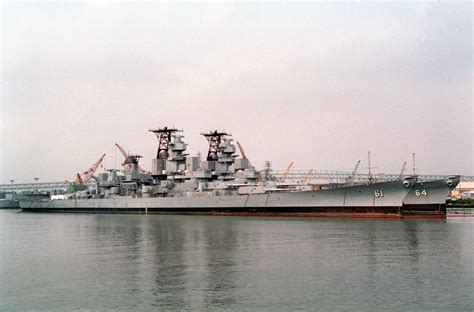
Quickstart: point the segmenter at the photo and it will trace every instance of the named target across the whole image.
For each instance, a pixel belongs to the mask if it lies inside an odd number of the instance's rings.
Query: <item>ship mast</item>
[[[372,182],[373,180],[373,178],[371,170],[372,169],[376,168],[377,167],[372,167],[371,164],[370,151],[368,151],[368,168],[367,166],[368,170],[369,182]]]
[[[208,161],[214,161],[218,160],[218,153],[222,138],[224,136],[230,135],[225,132],[218,132],[216,129],[215,131],[211,131],[208,133],[200,133],[208,139],[209,146],[207,158]]]
[[[168,153],[169,145],[171,141],[171,135],[174,133],[179,131],[182,132],[182,130],[179,130],[174,128],[170,128],[164,127],[165,128],[161,128],[154,130],[149,130],[149,131],[154,133],[157,137],[159,141],[159,142],[156,159],[167,159],[169,154]]]

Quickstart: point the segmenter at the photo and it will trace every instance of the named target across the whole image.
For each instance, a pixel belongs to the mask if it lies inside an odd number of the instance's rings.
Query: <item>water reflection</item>
[[[435,251],[447,247],[448,229],[445,221],[433,220],[337,220],[273,221],[260,220],[257,227],[248,227],[248,219],[169,216],[153,216],[130,219],[125,223],[112,225],[105,219],[98,218],[97,237],[105,249],[111,243],[121,246],[114,260],[126,263],[129,267],[123,272],[127,277],[126,287],[131,295],[143,296],[148,293],[151,300],[147,303],[156,308],[181,309],[197,309],[238,307],[255,295],[246,289],[248,280],[263,293],[260,301],[270,300],[267,304],[279,300],[283,306],[287,303],[280,299],[286,295],[301,298],[311,294],[301,285],[317,283],[321,280],[326,282],[315,288],[331,294],[344,293],[353,298],[363,297],[368,293],[378,294],[370,300],[380,305],[394,298],[401,301],[415,298],[413,290],[425,296],[418,301],[429,306],[432,299],[430,282],[441,279],[433,270],[446,269],[447,262],[433,263],[432,259],[444,256]],[[243,260],[261,264],[260,268],[245,266]],[[325,265],[326,271],[320,269],[313,263],[315,258]],[[264,276],[270,284],[266,285],[254,278],[259,275]],[[264,272],[269,268],[278,275],[268,277]],[[340,303],[342,307],[351,305],[341,298]],[[290,259],[278,259],[281,254],[285,254]],[[450,256],[459,257],[455,248]],[[317,301],[325,302],[326,294]],[[253,298],[253,303],[258,303],[258,298]],[[315,301],[318,294],[312,294]],[[320,228],[321,223],[327,227]]]
[[[401,233],[405,235],[399,239],[406,242],[407,248],[406,247],[407,252],[410,257],[407,259],[412,260],[411,267],[415,268],[419,261],[420,255],[419,244],[420,246],[420,240],[419,236],[420,232],[420,228],[421,222],[413,222],[413,220],[404,220],[401,223],[403,227],[403,231]]]
[[[0,279],[9,283],[0,283],[0,310],[29,310],[37,308],[62,310],[66,306],[72,309],[135,309],[206,310],[211,309],[311,310],[320,308],[327,310],[402,310],[408,306],[414,309],[474,310],[474,220],[448,222],[441,220],[363,220],[170,216],[23,214],[4,214],[0,213],[3,235],[0,239],[1,270]]]
[[[152,293],[154,299],[153,306],[164,308],[182,309],[187,308],[226,306],[235,302],[232,296],[234,287],[235,289],[233,272],[235,264],[232,251],[236,244],[236,232],[232,222],[225,224],[210,222],[198,219],[191,223],[172,217],[154,220],[148,230],[149,244],[153,245],[154,266],[151,270],[155,277]]]
[[[154,247],[154,263],[155,287],[151,290],[155,301],[150,305],[158,307],[165,308],[182,309],[187,305],[186,300],[186,290],[185,286],[186,278],[185,250],[186,236],[186,232],[183,227],[183,223],[165,219],[163,220],[157,219],[152,224],[153,228],[150,231],[150,238]]]
[[[89,258],[89,265],[98,267],[98,271],[93,277],[101,289],[101,292],[93,294],[99,299],[102,292],[107,289],[120,289],[116,299],[116,304],[120,303],[121,292],[133,296],[138,294],[142,291],[141,278],[142,280],[140,264],[143,259],[143,250],[144,234],[143,219],[134,217],[124,216],[94,215],[95,223],[95,236],[90,236],[91,240],[87,248],[96,254],[93,261],[90,260],[91,256],[86,253],[84,258]],[[123,276],[123,279],[110,280],[110,276]],[[88,231],[86,227],[83,231]]]
[[[207,257],[207,285],[204,297],[204,302],[206,307],[226,307],[237,302],[233,296],[236,276],[234,276],[235,266],[235,260],[234,251],[237,245],[237,229],[235,229],[235,223],[230,220],[226,220],[227,222],[222,223],[217,226],[211,227],[207,226],[204,235]]]

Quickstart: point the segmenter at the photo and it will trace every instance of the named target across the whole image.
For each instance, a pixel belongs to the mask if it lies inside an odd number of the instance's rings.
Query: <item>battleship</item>
[[[182,130],[165,127],[150,131],[155,134],[158,140],[157,156],[152,159],[152,172],[147,172],[139,166],[140,155],[124,154],[125,159],[122,170],[111,169],[92,177],[96,182],[93,189],[79,190],[60,199],[28,199],[20,200],[21,212],[79,212],[187,214],[200,214],[246,216],[344,217],[377,218],[446,218],[446,198],[451,190],[459,183],[460,176],[450,176],[443,180],[422,181],[416,176],[402,176],[397,180],[377,181],[370,179],[363,182],[348,181],[347,183],[289,183],[284,180],[273,177],[265,170],[257,171],[241,149],[240,157],[236,152],[236,147],[231,135],[223,131],[212,131],[201,134],[207,139],[208,145],[207,155],[203,160],[200,154],[192,156],[186,153],[187,145],[183,140]]]

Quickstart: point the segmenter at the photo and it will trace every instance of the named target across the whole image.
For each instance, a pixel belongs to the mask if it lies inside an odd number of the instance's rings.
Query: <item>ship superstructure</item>
[[[20,201],[20,206],[25,211],[98,212],[172,213],[222,214],[229,215],[374,217],[446,217],[445,197],[458,183],[460,177],[454,176],[447,180],[418,182],[416,176],[401,176],[398,180],[379,182],[369,179],[363,183],[324,184],[312,185],[305,180],[303,184],[286,183],[284,179],[278,180],[271,177],[269,165],[261,172],[256,170],[244,154],[242,157],[236,154],[236,147],[230,133],[214,130],[202,134],[208,143],[208,152],[203,160],[200,155],[192,156],[186,153],[187,148],[182,131],[175,128],[164,127],[149,131],[156,135],[158,142],[156,157],[152,159],[152,172],[142,172],[139,165],[140,155],[124,154],[125,158],[121,172],[114,169],[97,176],[96,189],[67,194],[66,199]]]

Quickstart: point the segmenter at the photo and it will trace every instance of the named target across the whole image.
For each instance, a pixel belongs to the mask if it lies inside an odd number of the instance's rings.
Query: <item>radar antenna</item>
[[[154,133],[157,137],[159,141],[159,144],[156,158],[161,159],[167,159],[169,155],[168,151],[170,142],[171,142],[171,137],[174,132],[182,132],[182,130],[179,130],[175,128],[171,128],[163,127],[165,128],[161,128],[154,130],[149,130],[149,131]]]
[[[218,160],[218,153],[222,138],[224,136],[231,135],[225,132],[219,132],[216,130],[208,133],[200,133],[204,136],[205,136],[209,143],[209,146],[207,158],[208,161],[213,161]]]

